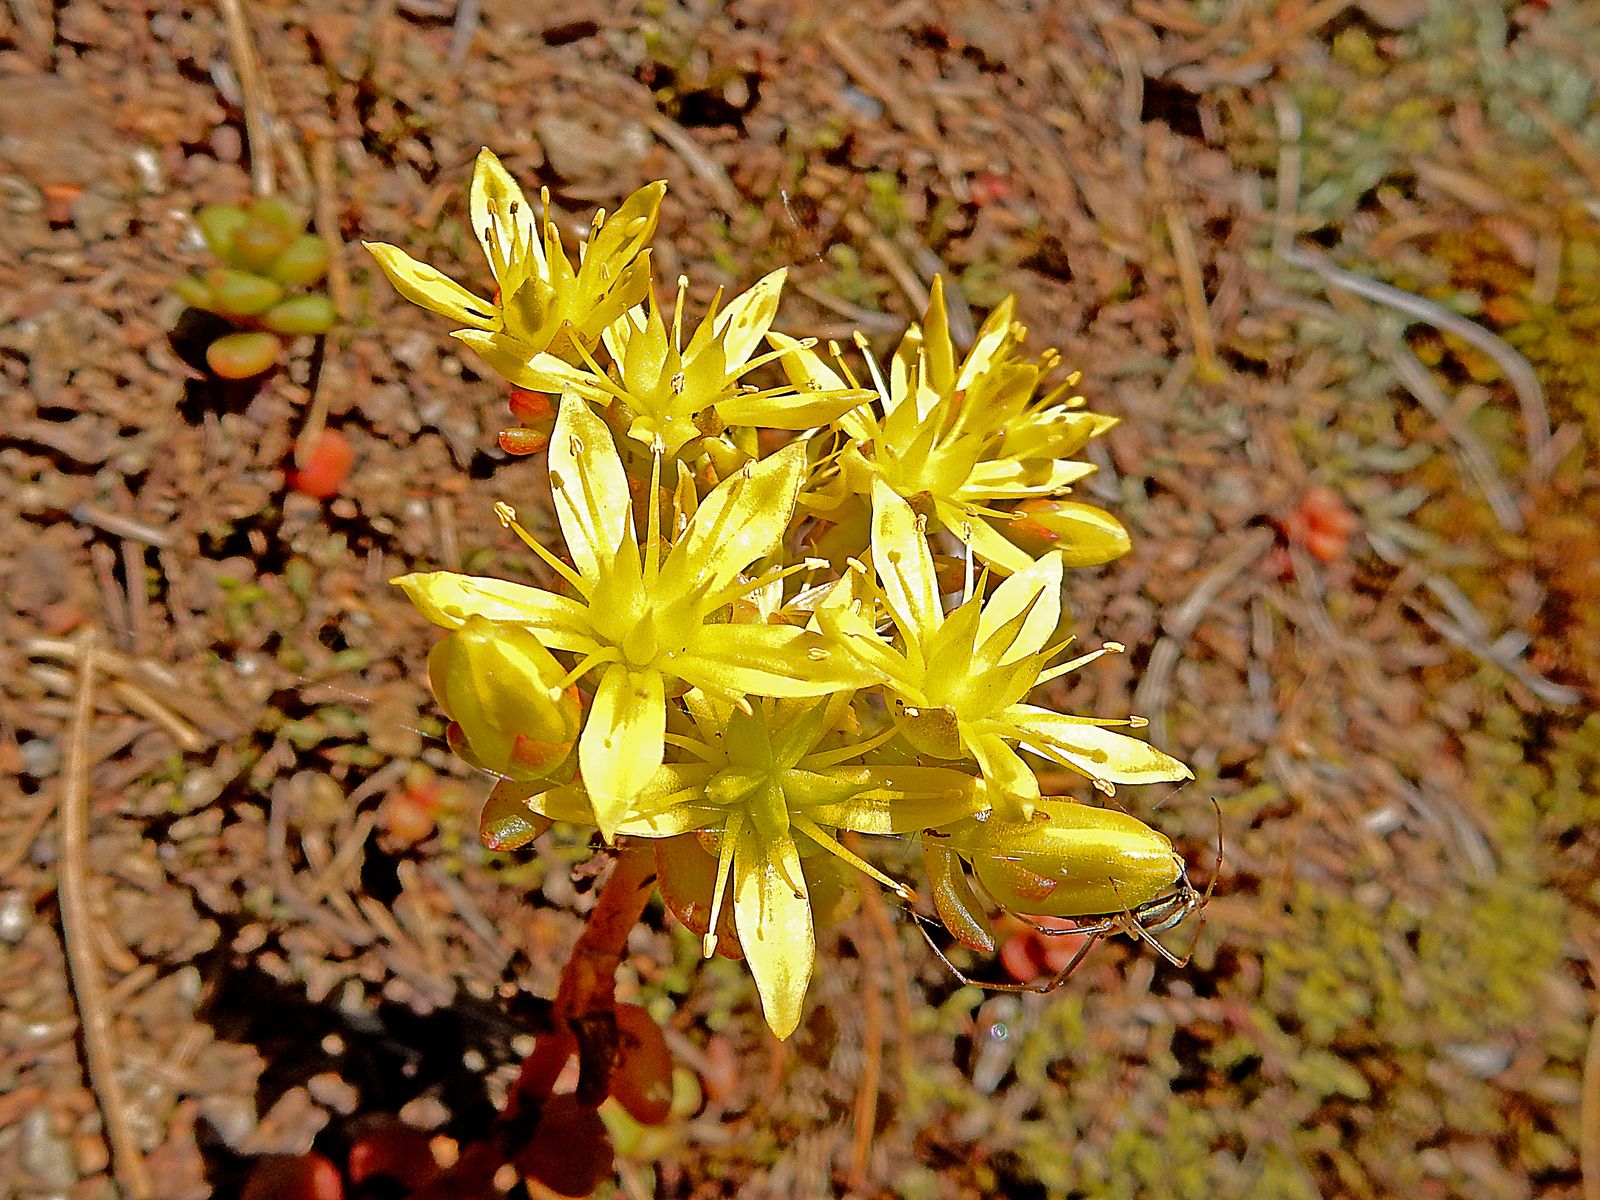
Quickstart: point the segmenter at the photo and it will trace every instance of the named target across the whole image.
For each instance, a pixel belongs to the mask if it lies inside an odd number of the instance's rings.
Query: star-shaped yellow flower
[[[582,364],[580,349],[593,350],[604,329],[644,298],[649,289],[649,242],[655,231],[666,184],[658,181],[636,191],[612,214],[598,213],[575,269],[567,255],[545,200],[543,221],[537,221],[520,188],[492,152],[483,148],[477,159],[469,199],[470,218],[496,282],[495,298],[487,301],[397,247],[381,243],[364,243],[394,287],[405,299],[468,326],[452,335],[477,351],[489,365],[515,386],[560,391],[525,381],[532,372],[542,380],[563,376],[565,364]]]
[[[617,834],[663,838],[699,831],[718,835],[718,870],[708,928],[715,931],[730,881],[737,940],[752,970],[768,1024],[781,1039],[797,1028],[814,963],[815,939],[808,877],[819,854],[834,856],[903,895],[906,891],[842,845],[834,835],[840,828],[871,834],[897,834],[957,823],[984,807],[974,777],[954,769],[915,765],[866,766],[855,762],[873,743],[852,743],[837,736],[837,726],[848,714],[853,692],[838,692],[828,702],[757,701],[748,712],[692,691],[685,698],[692,721],[683,733],[668,733],[668,741],[681,761],[661,766],[614,827]],[[546,818],[593,824],[590,798],[577,782],[529,795],[528,808]],[[715,950],[716,933],[706,934],[705,954]]]
[[[1013,747],[1014,743],[1080,773],[1108,794],[1116,785],[1191,778],[1189,768],[1141,741],[1106,728],[1134,722],[1064,715],[1022,702],[1033,688],[1099,657],[1103,650],[1046,670],[1047,644],[1059,623],[1062,563],[1055,552],[1008,577],[985,601],[981,588],[946,617],[921,517],[885,482],[876,481],[873,496],[872,564],[887,610],[899,635],[897,646],[880,638],[868,620],[835,606],[819,609],[819,620],[845,637],[852,651],[884,679],[901,709],[904,735],[923,753],[949,759],[969,756],[979,763],[1001,816],[1023,821],[1041,796],[1035,776]]]
[[[799,563],[748,581],[741,572],[780,548],[806,468],[803,448],[794,445],[748,466],[717,486],[698,506],[663,560],[658,504],[651,503],[643,550],[635,529],[628,480],[609,430],[583,400],[563,397],[549,451],[549,469],[556,510],[572,566],[522,535],[568,586],[571,596],[499,580],[443,572],[407,575],[396,580],[424,615],[443,628],[458,629],[473,615],[522,625],[549,649],[575,654],[578,663],[556,692],[595,670],[594,698],[578,742],[579,767],[601,829],[610,838],[623,814],[663,762],[668,690],[684,684],[738,705],[745,696],[816,696],[866,683],[863,668],[819,634],[787,625],[733,624],[723,619],[735,600],[809,564]]]
[[[983,561],[1004,574],[1027,569],[1033,559],[1004,534],[1017,502],[1055,498],[1096,468],[1072,457],[1090,440],[1114,427],[1116,420],[1082,409],[1082,398],[1066,395],[1078,376],[1040,397],[1035,394],[1041,379],[1056,362],[1053,352],[1036,362],[1015,356],[1026,330],[1013,320],[1014,301],[1010,296],[990,314],[965,360],[956,362],[940,280],[936,279],[924,321],[907,332],[885,374],[868,358],[877,391],[876,404],[856,407],[837,422],[850,439],[840,455],[833,488],[818,488],[818,509],[833,504],[839,519],[846,519],[853,497],[869,498],[882,482],[968,546]],[[1107,562],[1128,551],[1128,536],[1116,519],[1091,505],[1075,504],[1072,524],[1051,530],[1065,562],[1079,567]],[[823,390],[844,387],[848,382],[811,350],[778,333],[768,339],[789,352],[782,365],[797,385]]]

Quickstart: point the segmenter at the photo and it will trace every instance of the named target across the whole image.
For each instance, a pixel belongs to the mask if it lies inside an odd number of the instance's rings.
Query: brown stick
[[[1600,1015],[1592,1021],[1591,1033],[1582,1078],[1580,1117],[1580,1167],[1582,1174],[1585,1200],[1600,1200]]]
[[[347,321],[352,316],[354,309],[349,272],[344,260],[344,246],[340,229],[336,171],[335,140],[323,136],[314,140],[311,147],[311,170],[314,183],[314,223],[317,233],[323,240],[329,253],[328,281],[330,298],[339,317]]]
[[[869,969],[870,958],[862,961],[863,980],[860,993],[865,1024],[864,1064],[857,1087],[853,1112],[854,1123],[851,1150],[850,1180],[853,1189],[859,1192],[869,1191],[871,1153],[875,1140],[882,1067],[885,1006],[879,982]]]
[[[897,1065],[903,1087],[915,1072],[912,1050],[911,982],[905,954],[901,950],[885,898],[881,890],[862,882],[860,886],[863,898],[863,908],[883,943],[883,955],[890,973],[895,1024],[897,1031]]]
[[[252,188],[259,197],[276,192],[275,145],[272,133],[274,118],[272,97],[256,55],[255,45],[242,0],[218,0],[225,23],[234,65],[242,90],[247,139],[250,153]]]
[[[91,943],[93,915],[87,896],[88,780],[89,744],[93,714],[95,665],[92,643],[86,643],[78,660],[77,693],[69,732],[60,803],[61,860],[58,881],[63,938],[72,986],[77,1001],[90,1085],[99,1100],[117,1177],[125,1194],[136,1200],[147,1200],[154,1195],[152,1183],[126,1114],[126,1100],[117,1071],[109,1004],[100,962]]]

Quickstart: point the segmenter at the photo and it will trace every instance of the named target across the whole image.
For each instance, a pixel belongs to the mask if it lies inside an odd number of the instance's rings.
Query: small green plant
[[[219,265],[181,280],[173,287],[176,294],[193,308],[219,317],[236,329],[213,339],[206,350],[206,363],[215,374],[226,379],[247,379],[264,373],[277,362],[285,340],[298,335],[326,333],[337,317],[330,299],[309,289],[323,277],[329,265],[329,250],[322,237],[306,232],[305,217],[294,205],[278,196],[265,196],[245,208],[216,204],[202,209],[195,219]]]

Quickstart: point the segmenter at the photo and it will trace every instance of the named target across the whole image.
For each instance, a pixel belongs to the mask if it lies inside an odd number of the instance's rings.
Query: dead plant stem
[[[276,190],[276,147],[272,132],[275,119],[272,97],[260,65],[243,0],[217,0],[225,23],[233,62],[242,89],[246,132],[250,154],[252,188],[258,196],[272,195]]]
[[[127,1104],[117,1066],[110,1009],[100,960],[92,944],[94,915],[88,899],[87,872],[90,737],[94,707],[95,664],[92,643],[85,643],[77,663],[77,691],[68,737],[59,809],[61,840],[58,885],[63,935],[72,988],[77,1001],[90,1085],[98,1099],[112,1153],[114,1170],[125,1194],[137,1200],[146,1200],[154,1194],[152,1182],[127,1116]]]

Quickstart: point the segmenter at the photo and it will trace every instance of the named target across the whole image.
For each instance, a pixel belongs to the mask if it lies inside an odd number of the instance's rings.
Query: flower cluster
[[[785,274],[776,271],[724,306],[718,298],[684,341],[684,281],[668,315],[655,297],[648,252],[665,186],[653,183],[595,222],[574,266],[547,214],[540,220],[488,150],[479,157],[470,208],[498,289],[487,301],[391,246],[369,247],[402,295],[467,326],[454,334],[517,389],[512,403],[527,432],[501,444],[544,449],[562,547],[543,546],[504,503],[496,511],[539,559],[549,587],[435,571],[396,580],[428,620],[448,631],[430,657],[430,678],[460,754],[502,780],[490,802],[497,828],[536,833],[553,820],[595,826],[605,838],[655,838],[662,899],[706,947],[748,960],[769,1026],[782,1038],[796,1029],[815,959],[815,921],[839,910],[861,875],[910,897],[856,851],[852,835],[922,835],[935,908],[959,938],[981,946],[987,910],[1068,916],[1132,911],[1171,890],[1183,867],[1165,836],[1119,811],[1042,795],[1037,762],[1080,775],[1096,788],[1188,778],[1187,767],[1118,728],[1140,722],[1066,715],[1028,701],[1037,688],[1120,646],[1063,660],[1063,569],[1109,561],[1127,549],[1126,533],[1108,513],[1062,496],[1093,467],[1073,456],[1115,422],[1084,409],[1071,384],[1040,392],[1055,356],[1027,359],[1009,301],[992,315],[963,359],[951,341],[941,288],[885,368],[867,356],[864,387],[840,351],[773,330]],[[770,363],[767,387],[745,380]]]

